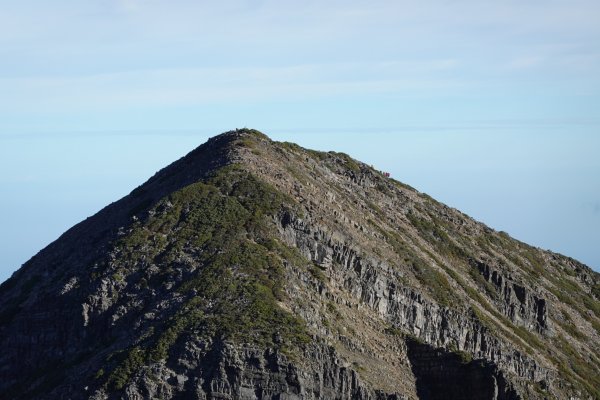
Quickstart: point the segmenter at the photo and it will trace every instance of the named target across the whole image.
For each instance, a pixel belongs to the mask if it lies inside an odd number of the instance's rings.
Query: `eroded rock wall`
[[[465,309],[462,312],[459,308],[449,309],[429,300],[415,289],[400,284],[403,280],[402,271],[371,256],[365,257],[352,246],[344,243],[317,225],[300,219],[295,219],[287,215],[280,222],[280,232],[283,239],[291,246],[297,247],[301,253],[327,270],[331,284],[357,298],[361,303],[377,312],[381,318],[405,332],[409,332],[416,337],[434,347],[443,347],[456,346],[457,350],[467,352],[475,358],[483,359],[495,364],[502,370],[521,379],[532,381],[552,380],[554,376],[552,372],[538,364],[535,360],[509,346],[495,336]]]

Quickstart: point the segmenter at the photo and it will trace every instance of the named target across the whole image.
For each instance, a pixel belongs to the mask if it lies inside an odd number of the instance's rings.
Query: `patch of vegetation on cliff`
[[[342,165],[348,170],[358,175],[361,171],[361,167],[359,163],[347,154],[346,153],[338,152],[329,152],[329,154],[331,154],[335,156],[341,161],[341,165]]]
[[[302,155],[306,155],[310,156],[313,160],[318,161],[324,161],[330,157],[327,152],[318,151],[304,148],[295,143],[289,142],[276,142],[280,149],[286,150],[298,156]]]
[[[551,274],[544,275],[553,285],[546,288],[561,301],[576,310],[585,320],[589,322],[596,331],[600,334],[600,302],[592,296],[584,291],[576,282],[572,280],[570,276],[554,276]]]
[[[467,364],[473,361],[473,356],[469,353],[458,349],[458,346],[453,342],[448,346],[448,350],[458,356],[459,359],[462,364]]]
[[[112,372],[108,378],[106,383],[111,389],[121,390],[129,381],[134,373],[139,372],[146,363],[147,359],[146,352],[141,348],[136,346],[128,352],[126,353],[121,362]],[[99,371],[96,375],[101,377],[104,376],[104,369],[101,375]]]
[[[443,222],[434,216],[430,215],[430,220],[416,215],[415,213],[410,212],[406,214],[406,216],[410,222],[422,235],[428,242],[434,246],[439,253],[447,257],[451,260],[463,263],[470,257],[470,254],[464,249],[456,244],[442,228]]]
[[[592,287],[591,292],[596,298],[596,299],[600,300],[600,283],[597,283]]]
[[[563,353],[567,356],[567,360],[555,360],[561,375],[578,384],[585,388],[586,391],[595,398],[600,398],[600,376],[598,373],[598,365],[594,366],[589,360],[585,360],[577,350],[572,346],[570,342],[560,334],[556,339]]]
[[[562,316],[562,321],[557,319],[556,322],[568,333],[573,337],[580,340],[586,337],[577,327],[572,319],[570,315],[563,310],[561,310]]]
[[[129,233],[115,244],[127,266],[135,265],[138,260],[150,255],[161,269],[168,270],[184,255],[191,255],[200,266],[192,275],[178,280],[177,291],[187,299],[175,314],[149,337],[128,350],[124,350],[112,363],[111,371],[105,375],[107,387],[118,390],[122,389],[138,369],[145,365],[169,358],[170,350],[183,337],[197,336],[278,349],[290,355],[309,341],[304,322],[278,305],[285,297],[284,285],[285,279],[284,261],[295,263],[301,257],[271,235],[270,219],[294,202],[269,185],[255,178],[235,164],[219,170],[205,182],[194,183],[158,202],[146,221],[137,223]],[[123,280],[126,274],[121,267],[118,271]]]
[[[457,299],[453,294],[452,288],[446,276],[430,265],[426,262],[420,259],[414,259],[411,265],[416,278],[420,281],[424,288],[428,290],[439,304],[448,307]]]

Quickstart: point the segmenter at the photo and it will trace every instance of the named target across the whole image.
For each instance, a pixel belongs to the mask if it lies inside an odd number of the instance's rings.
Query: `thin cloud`
[[[117,108],[130,106],[138,108],[146,106],[203,104],[214,102],[253,100],[292,100],[300,98],[318,98],[342,95],[360,95],[376,93],[399,93],[404,91],[421,92],[456,89],[462,85],[461,81],[445,78],[433,79],[422,71],[440,69],[440,60],[410,63],[385,63],[383,73],[381,65],[359,64],[314,64],[279,67],[213,68],[154,69],[71,77],[53,77],[1,79],[0,84],[6,93],[13,93],[10,98],[0,97],[0,103],[4,110],[17,110],[27,105],[38,109],[59,111],[68,108],[75,110],[90,108]]]
[[[332,99],[359,104],[374,93],[383,95],[376,101],[383,103],[392,97],[436,99],[441,109],[446,99],[490,99],[489,117],[511,107],[522,94],[542,93],[544,98],[596,95],[600,86],[600,25],[596,24],[600,3],[591,0],[482,2],[473,0],[443,1],[348,1],[344,2],[240,1],[207,2],[203,1],[113,0],[102,2],[31,2],[27,0],[6,5],[0,18],[0,120],[20,121],[21,116],[58,113],[67,116],[83,112],[138,109],[149,107],[207,104],[222,105],[226,102]]]
[[[529,56],[527,57],[520,57],[513,60],[508,64],[508,69],[528,69],[539,66],[543,60],[540,56]]]

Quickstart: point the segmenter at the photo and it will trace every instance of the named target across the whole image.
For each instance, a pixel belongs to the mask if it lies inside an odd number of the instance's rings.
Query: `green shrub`
[[[593,285],[591,289],[591,293],[596,297],[596,299],[600,300],[600,283],[596,283],[598,284]]]
[[[422,234],[423,238],[436,247],[437,250],[442,254],[456,261],[465,262],[471,255],[464,249],[455,244],[454,242],[442,228],[443,224],[441,220],[430,215],[431,220],[420,217],[410,211],[409,213],[405,214],[413,226]]]

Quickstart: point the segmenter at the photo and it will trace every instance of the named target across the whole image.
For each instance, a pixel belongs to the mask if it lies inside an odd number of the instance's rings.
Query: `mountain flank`
[[[256,130],[242,129],[218,135],[158,173],[126,196],[70,229],[31,259],[0,286],[0,399],[348,399],[371,400],[424,399],[600,399],[600,275],[574,259],[533,247],[494,230],[342,153],[310,151],[292,143],[275,142]]]

